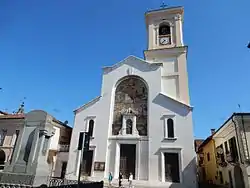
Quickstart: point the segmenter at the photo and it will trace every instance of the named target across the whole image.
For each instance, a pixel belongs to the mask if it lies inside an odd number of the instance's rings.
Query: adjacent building
[[[187,46],[184,45],[182,32],[184,11],[183,7],[171,7],[152,11],[146,12],[145,16],[147,32],[147,38],[148,48],[144,52],[144,59],[139,58],[132,55],[113,65],[103,68],[101,95],[86,104],[75,110],[75,118],[72,136],[66,177],[69,179],[77,179],[80,165],[82,163],[82,172],[81,176],[87,176],[93,180],[100,180],[107,179],[110,171],[113,175],[116,182],[120,171],[126,179],[131,172],[134,176],[134,183],[137,185],[142,185],[150,187],[170,187],[174,185],[177,187],[196,187],[196,158],[194,146],[193,126],[192,117],[192,106],[190,105],[188,81],[186,56],[187,58]],[[83,153],[83,159],[80,151],[77,149],[80,132],[87,132],[91,135],[90,146],[90,150]]]
[[[24,114],[10,114],[1,111],[0,114],[0,170],[2,171],[4,168],[6,163],[8,163],[11,161],[13,152],[16,144],[17,139],[19,135],[20,131],[22,131],[24,123],[24,118],[25,118]]]
[[[220,179],[219,184],[228,184],[232,187],[238,188],[249,187],[250,179],[250,157],[249,153],[250,145],[250,113],[234,113],[216,132],[213,137],[215,144],[216,152],[218,167],[218,174],[220,175]]]
[[[249,155],[250,147],[250,113],[234,113],[231,117],[226,120],[224,124],[203,142],[200,146],[198,152],[198,156],[203,156],[199,158],[199,170],[199,175],[202,177],[200,181],[220,185],[226,185],[231,188],[245,188],[249,187],[250,181],[250,153]]]
[[[197,170],[198,176],[198,181],[204,183],[216,184],[217,178],[215,175],[217,169],[216,158],[214,154],[215,152],[215,146],[213,138],[214,130],[213,128],[211,131],[211,136],[210,136],[202,142],[197,150],[197,156],[198,166]]]
[[[46,184],[50,177],[64,178],[65,176],[68,159],[69,146],[71,137],[72,128],[66,124],[68,122],[62,122],[42,110],[34,110],[27,113],[20,111],[14,114],[1,113],[0,118],[0,135],[2,145],[0,147],[0,155],[2,171],[0,174],[0,182],[34,185]]]
[[[68,161],[70,142],[71,138],[72,128],[66,124],[68,123],[66,122],[62,122],[52,117],[52,122],[51,122],[55,131],[53,136],[50,142],[48,157],[50,159],[54,162],[51,168],[51,176],[54,177],[61,178],[65,178],[66,173],[66,169]]]

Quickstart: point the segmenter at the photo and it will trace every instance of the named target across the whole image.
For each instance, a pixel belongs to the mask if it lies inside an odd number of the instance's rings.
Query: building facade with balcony
[[[215,146],[214,141],[212,135],[211,135],[200,144],[196,152],[197,154],[197,167],[198,179],[199,183],[203,183],[216,184],[217,179],[216,178],[216,173],[217,167],[216,162],[216,158],[214,154],[215,152]],[[213,135],[213,130],[212,133]]]
[[[22,131],[24,123],[24,114],[11,114],[4,112],[0,111],[0,170],[1,172],[4,168],[6,163],[8,163],[11,161],[13,152],[16,144],[17,139],[19,135],[20,131]]]
[[[227,185],[233,188],[242,188],[249,187],[250,178],[249,148],[250,140],[250,113],[235,113],[214,133],[213,138],[215,145],[216,151],[215,156],[216,154],[218,168],[217,173],[219,179],[218,179],[217,183]]]
[[[50,143],[49,153],[48,157],[53,160],[53,164],[51,174],[52,177],[60,178],[64,178],[66,174],[66,170],[68,161],[69,151],[70,142],[71,138],[72,128],[67,125],[67,124],[60,121],[54,118],[52,120],[53,127],[55,130],[54,134]]]
[[[0,155],[2,171],[0,174],[0,182],[4,181],[6,183],[24,182],[30,184],[37,183],[38,185],[44,183],[52,177],[63,178],[65,177],[66,169],[68,160],[69,148],[71,137],[72,128],[66,124],[68,122],[61,122],[46,112],[41,110],[33,110],[27,113],[22,113],[10,114],[2,112],[0,116]]]

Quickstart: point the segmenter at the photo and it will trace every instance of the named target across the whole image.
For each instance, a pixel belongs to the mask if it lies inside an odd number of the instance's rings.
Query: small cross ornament
[[[160,7],[164,9],[164,8],[168,6],[168,4],[167,6],[164,2],[164,0],[162,4]]]

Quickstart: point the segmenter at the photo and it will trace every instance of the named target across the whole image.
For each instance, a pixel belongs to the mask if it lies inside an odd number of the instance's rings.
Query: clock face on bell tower
[[[158,40],[160,40],[160,44],[165,45],[170,44],[170,40],[169,37],[163,37]]]

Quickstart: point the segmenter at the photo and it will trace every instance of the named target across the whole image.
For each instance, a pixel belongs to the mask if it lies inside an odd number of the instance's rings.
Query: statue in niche
[[[136,127],[138,131],[140,136],[146,136],[147,134],[147,107],[148,93],[147,88],[144,82],[138,78],[134,76],[131,76],[121,82],[117,87],[115,93],[114,115],[113,121],[112,132],[113,135],[118,135],[122,127],[122,115],[125,109],[130,109],[134,112],[136,112],[137,119],[137,123]]]
[[[126,122],[126,134],[132,134],[133,124],[132,120],[130,119],[129,118]]]

